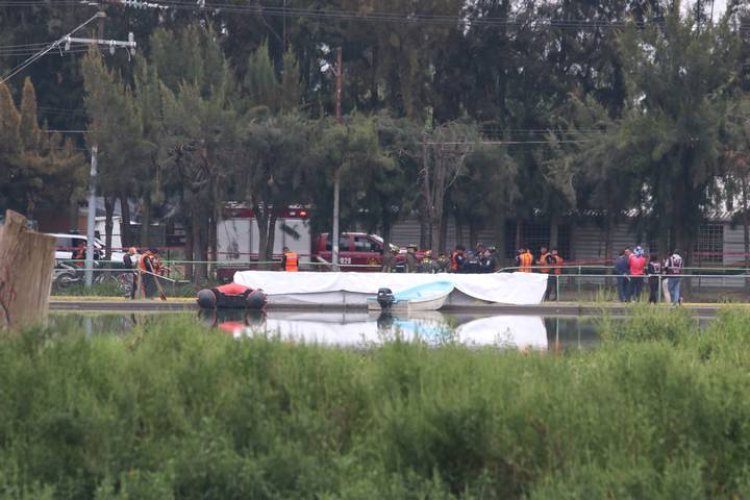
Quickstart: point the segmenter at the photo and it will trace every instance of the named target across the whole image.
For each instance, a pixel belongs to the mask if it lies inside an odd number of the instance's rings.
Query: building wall
[[[633,231],[625,224],[616,225],[612,233],[612,255],[605,255],[605,238],[603,230],[597,225],[593,223],[573,224],[570,229],[570,246],[569,255],[562,254],[567,261],[598,262],[611,262],[621,250],[627,247],[633,247],[639,244]],[[417,218],[410,218],[399,222],[392,229],[392,242],[397,245],[402,246],[412,243],[420,243],[420,226]],[[459,235],[454,220],[450,219],[448,224],[447,239],[447,250],[453,249],[458,243],[468,246],[469,241],[468,228],[464,228]],[[495,231],[490,229],[479,232],[478,241],[489,246],[499,246],[499,242],[495,241]],[[516,241],[510,241],[509,245],[514,246]],[[536,252],[538,248],[531,249]]]
[[[416,217],[410,217],[394,225],[391,234],[391,240],[393,244],[403,247],[409,244],[419,244],[420,240],[420,224]],[[446,240],[446,250],[451,251],[456,245],[461,244],[468,246],[469,242],[469,234],[468,227],[457,228],[454,219],[450,218],[447,225]],[[480,231],[478,235],[478,242],[482,243],[487,246],[497,246],[497,242],[494,241],[494,231],[489,229],[488,230]]]
[[[740,225],[733,227],[727,223],[724,227],[723,244],[723,254],[722,264],[725,266],[741,265],[744,259],[744,231],[742,226]]]
[[[571,256],[568,260],[573,260],[587,262],[612,262],[615,257],[624,249],[628,247],[632,248],[640,243],[636,241],[636,235],[627,225],[623,224],[616,225],[612,230],[611,237],[612,242],[611,255],[605,255],[605,234],[601,226],[591,223],[573,225],[571,237]]]

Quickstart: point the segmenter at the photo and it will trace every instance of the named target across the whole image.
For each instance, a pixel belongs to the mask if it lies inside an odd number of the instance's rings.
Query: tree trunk
[[[192,282],[194,274],[194,270],[193,261],[195,260],[193,257],[193,233],[192,224],[188,221],[184,219],[185,235],[185,270],[186,278]]]
[[[196,216],[197,211],[194,209],[192,220],[193,244],[192,253],[195,261],[193,272],[193,284],[198,285],[206,278],[207,272],[205,260],[205,253],[206,243],[205,232],[201,227],[201,217]],[[193,208],[197,209],[200,207],[195,207]]]
[[[110,261],[112,250],[112,236],[114,223],[113,222],[114,209],[116,198],[107,196],[104,197],[105,213],[105,260]]]
[[[548,248],[550,249],[558,247],[559,243],[559,224],[560,226],[559,218],[554,214],[551,218],[550,224],[549,243]]]
[[[607,210],[605,215],[604,248],[603,264],[605,265],[605,273],[610,276],[614,270],[609,260],[614,258],[612,251],[612,228],[613,224],[611,212]],[[606,286],[609,287],[613,286],[612,278],[607,278]]]
[[[445,192],[446,160],[445,155],[440,154],[435,157],[435,176],[432,195],[433,202],[432,211],[433,216],[432,225],[438,229],[443,227],[445,196]],[[433,251],[443,249],[446,245],[445,237],[439,229],[437,236],[436,238],[433,232],[432,247]]]
[[[434,203],[433,194],[430,181],[430,174],[428,153],[427,146],[427,136],[423,133],[422,142],[422,156],[421,185],[423,204],[422,216],[420,221],[421,225],[421,230],[420,239],[426,240],[420,242],[422,248],[430,248],[433,252],[437,251],[433,237],[434,211]]]
[[[748,213],[748,181],[746,177],[743,177],[742,182],[742,201],[743,205],[742,208],[744,255],[743,261],[746,274],[747,273],[750,256],[750,216]],[[750,292],[750,279],[745,279],[745,287],[746,293]]]
[[[506,257],[505,246],[505,226],[506,224],[504,212],[499,210],[494,225],[494,229],[493,242],[496,247],[496,257],[498,261],[498,265],[502,268],[505,264]]]
[[[131,222],[128,198],[126,193],[121,193],[119,197],[121,209],[121,225],[120,229],[122,246],[126,248],[132,245]]]
[[[268,256],[267,260],[269,261],[273,260],[273,253],[275,241],[275,230],[277,219],[277,214],[275,210],[272,210],[269,216],[268,230],[267,243],[267,250]],[[269,269],[273,266],[269,265]]]
[[[425,215],[426,209],[423,203],[423,208],[420,212],[419,216],[420,234],[420,248],[426,249],[430,246],[431,239],[427,217]]]
[[[372,60],[370,88],[370,100],[372,109],[377,109],[379,105],[379,90],[380,80],[378,74],[379,53],[377,45],[372,46]]]
[[[149,247],[149,236],[151,221],[151,205],[150,192],[147,191],[144,195],[142,201],[142,212],[140,234],[140,247]]]
[[[520,249],[524,243],[522,240],[522,228],[523,222],[521,219],[517,219],[515,240],[515,248],[514,250]]]
[[[71,200],[69,207],[69,231],[72,233],[78,233],[79,225],[79,209],[78,200]]]
[[[469,236],[470,244],[472,248],[476,248],[479,243],[486,245],[487,243],[479,241],[479,229],[478,225],[474,222],[470,220],[469,223]]]
[[[613,216],[608,209],[605,218],[605,243],[604,255],[605,265],[608,265],[610,259],[614,260],[615,256],[613,252],[612,235],[614,223]]]
[[[208,262],[207,269],[208,274],[211,275],[216,267],[215,264],[217,257],[218,250],[217,245],[217,226],[220,215],[220,211],[214,199],[214,207],[211,211],[209,218],[207,230],[207,248],[208,252],[207,259]]]
[[[391,236],[392,228],[393,224],[390,217],[386,216],[382,222],[381,235],[383,239],[383,250],[384,254],[389,251],[390,244],[391,240]],[[425,248],[421,244],[421,237],[420,240],[420,248]]]
[[[438,229],[439,231],[439,237],[440,243],[438,248],[438,252],[445,252],[451,250],[447,248],[447,237],[448,219],[444,218],[441,223]]]
[[[27,228],[27,220],[18,213],[7,210],[4,225],[0,226],[0,329],[18,330],[36,323],[46,322],[54,263],[54,251],[55,241],[54,237],[31,231]]]
[[[254,212],[259,235],[258,258],[261,263],[258,268],[266,270],[269,269],[268,261],[272,260],[271,259],[268,245],[269,215],[265,208],[261,208],[259,204],[254,204],[253,207]]]

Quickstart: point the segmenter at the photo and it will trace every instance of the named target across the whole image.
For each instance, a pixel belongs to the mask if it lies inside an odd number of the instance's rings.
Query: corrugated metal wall
[[[636,239],[636,235],[627,224],[620,224],[615,226],[612,232],[612,255],[605,255],[605,232],[597,225],[592,223],[576,224],[571,227],[570,255],[566,256],[567,260],[582,261],[605,261],[610,262],[626,247],[632,248],[637,245],[643,245],[645,250],[649,250],[647,244]],[[723,245],[724,256],[723,261],[724,265],[733,265],[743,260],[742,254],[744,250],[743,229],[739,226],[733,228],[727,223],[724,228]],[[392,232],[392,240],[394,244],[402,246],[412,243],[420,244],[420,226],[418,220],[414,218],[401,221],[395,225]],[[458,235],[454,220],[450,219],[448,224],[447,239],[447,250],[453,249],[458,243],[468,246],[469,240],[468,227],[464,227],[461,235]],[[482,244],[498,246],[498,242],[494,241],[494,230],[484,230],[479,233],[478,239]]]
[[[732,228],[728,223],[724,228],[723,242],[724,246],[723,250],[724,254],[723,259],[723,265],[728,266],[735,265],[743,261],[743,255],[745,250],[744,245],[744,228],[740,225]]]
[[[587,261],[611,261],[626,247],[633,247],[639,244],[636,240],[636,235],[628,226],[623,224],[617,225],[613,228],[611,237],[612,241],[612,255],[605,255],[605,233],[597,224],[583,224],[581,225],[573,225],[571,238],[572,260]]]
[[[415,218],[410,218],[399,222],[392,227],[391,237],[392,243],[403,247],[409,244],[419,244],[420,240],[420,226],[419,221]],[[447,227],[446,242],[448,251],[452,250],[458,244],[469,245],[469,234],[468,227],[463,227],[460,236],[457,232],[457,228],[454,220],[450,217]],[[494,231],[490,230],[479,231],[478,237],[478,241],[488,246],[495,246],[498,244],[494,241]]]

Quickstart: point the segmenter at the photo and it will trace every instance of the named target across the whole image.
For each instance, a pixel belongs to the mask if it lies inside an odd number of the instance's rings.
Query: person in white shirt
[[[673,305],[677,305],[681,303],[680,290],[680,284],[683,267],[683,260],[679,253],[679,249],[675,249],[670,257],[666,260],[664,270],[667,276],[669,294]]]

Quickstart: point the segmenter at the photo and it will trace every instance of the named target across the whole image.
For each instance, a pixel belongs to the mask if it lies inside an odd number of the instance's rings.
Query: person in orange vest
[[[550,265],[552,261],[551,255],[546,246],[542,246],[540,249],[540,254],[539,258],[536,263],[538,267],[539,272],[545,274],[549,274],[550,270]]]
[[[523,247],[518,250],[518,254],[515,260],[516,267],[518,268],[518,272],[532,272],[533,260],[534,262],[533,256],[529,250],[529,249]]]
[[[554,277],[550,274],[551,266],[554,261],[551,254],[546,246],[542,246],[540,249],[540,254],[539,258],[536,262],[536,264],[540,273],[548,275],[548,279],[547,286],[544,297],[544,300],[549,300],[554,286]]]
[[[551,250],[549,262],[552,266],[552,273],[549,278],[548,283],[548,289],[546,293],[545,300],[552,300],[552,294],[554,294],[554,300],[558,300],[557,290],[559,277],[562,273],[564,261],[563,257],[559,255],[558,249],[554,248]]]
[[[461,245],[456,245],[455,250],[451,253],[450,260],[450,272],[455,273],[461,273],[465,262],[464,251],[465,253],[465,247]]]
[[[139,260],[138,265],[140,286],[138,287],[142,296],[146,298],[151,298],[155,296],[156,292],[156,263],[155,265],[157,249],[153,248],[148,248],[143,254]]]
[[[299,269],[299,262],[298,253],[291,251],[288,247],[284,246],[283,251],[281,266],[282,270],[289,272],[297,272]]]

